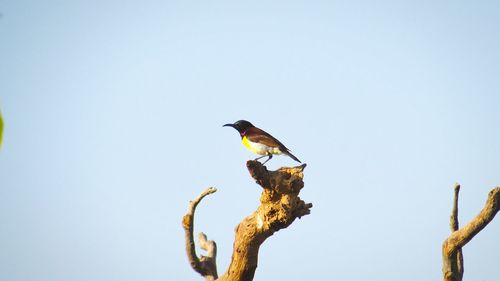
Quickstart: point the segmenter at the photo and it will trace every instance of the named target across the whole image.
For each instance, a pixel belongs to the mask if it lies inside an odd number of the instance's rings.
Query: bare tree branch
[[[460,185],[456,184],[455,186],[454,203],[452,213],[450,220],[450,225],[453,233],[445,240],[442,247],[443,263],[443,272],[445,281],[461,281],[463,277],[463,262],[462,247],[466,245],[471,239],[492,221],[496,214],[500,209],[500,187],[496,187],[489,192],[487,201],[484,207],[479,214],[466,225],[460,229],[458,229],[458,197]]]
[[[198,239],[200,244],[200,248],[206,251],[207,251],[207,256],[208,258],[212,258],[214,263],[215,263],[216,256],[217,252],[217,249],[215,241],[211,240],[207,240],[207,236],[202,232],[200,232],[198,236]]]
[[[458,210],[458,202],[460,186],[457,182],[454,187],[454,199],[453,204],[452,213],[450,217],[450,227],[452,233],[459,229]],[[456,272],[455,276],[456,275],[461,281],[463,276],[463,260],[462,247],[458,247],[456,253],[457,254],[450,259],[451,272]]]
[[[452,212],[450,219],[450,227],[452,232],[457,231],[459,227],[458,212],[458,201],[460,188],[460,184],[456,183],[454,187],[454,198]]]
[[[215,187],[210,187],[202,192],[199,196],[189,203],[187,214],[183,218],[182,222],[185,233],[186,250],[189,262],[191,266],[195,271],[204,276],[207,281],[211,281],[217,279],[218,276],[215,262],[216,250],[216,245],[214,241],[207,241],[205,234],[201,233],[200,232],[199,237],[201,248],[208,251],[208,256],[201,256],[201,258],[197,258],[193,235],[194,219],[194,214],[197,206],[204,197],[217,191]]]
[[[229,268],[226,272],[220,279],[226,281],[249,281],[253,279],[257,265],[258,253],[260,245],[269,237],[279,230],[288,227],[295,219],[310,213],[311,203],[306,204],[297,196],[304,185],[303,180],[303,171],[306,165],[290,168],[285,167],[275,171],[270,171],[258,161],[247,161],[247,167],[250,174],[263,189],[260,200],[260,205],[255,212],[244,219],[236,228],[236,235],[233,247],[233,253],[231,262]]]
[[[250,174],[263,189],[257,210],[245,218],[235,229],[235,238],[233,246],[233,252],[230,265],[224,275],[217,279],[217,272],[215,263],[216,257],[216,246],[214,241],[208,241],[202,232],[199,237],[201,247],[208,252],[207,256],[198,259],[194,250],[193,231],[193,222],[194,210],[201,199],[211,192],[207,190],[191,203],[188,212],[184,217],[183,224],[185,231],[186,249],[191,266],[207,280],[232,281],[249,281],[253,280],[257,264],[259,247],[265,240],[279,230],[287,227],[297,218],[310,214],[311,203],[306,203],[300,199],[298,195],[303,186],[303,171],[306,165],[291,168],[285,167],[275,171],[270,171],[258,161],[247,161],[247,167]]]

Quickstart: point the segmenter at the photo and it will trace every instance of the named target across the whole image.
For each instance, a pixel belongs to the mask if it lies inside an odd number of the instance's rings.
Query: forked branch
[[[249,281],[253,279],[257,265],[259,247],[265,240],[279,230],[287,227],[297,218],[310,214],[311,203],[306,203],[297,196],[303,187],[303,171],[306,165],[291,168],[285,167],[275,171],[270,171],[258,161],[247,161],[247,167],[250,174],[263,189],[257,210],[248,216],[236,227],[233,248],[233,252],[230,265],[224,275],[217,279],[217,271],[215,263],[216,255],[215,242],[206,240],[205,234],[200,234],[200,241],[201,247],[207,250],[209,256],[198,259],[194,248],[193,233],[193,222],[194,210],[201,199],[214,191],[206,190],[200,196],[190,203],[189,209],[183,220],[183,226],[185,230],[186,246],[188,258],[193,269],[209,280],[238,281]]]
[[[189,262],[191,266],[195,271],[204,276],[207,281],[215,280],[218,278],[216,266],[216,243],[211,240],[207,240],[205,233],[200,233],[199,236],[200,247],[207,251],[207,256],[201,256],[199,259],[196,253],[195,245],[193,236],[194,220],[194,214],[197,206],[204,197],[217,191],[215,187],[210,187],[202,192],[199,196],[189,203],[187,214],[183,218],[183,226],[185,233],[186,250]]]
[[[463,262],[462,247],[466,245],[470,240],[492,221],[496,214],[500,209],[500,187],[496,187],[489,192],[487,201],[484,207],[479,214],[466,225],[460,229],[458,229],[459,225],[458,220],[458,198],[460,187],[457,183],[454,190],[454,202],[452,212],[450,219],[450,225],[452,233],[444,242],[442,247],[443,263],[443,273],[445,281],[461,281],[463,277]]]

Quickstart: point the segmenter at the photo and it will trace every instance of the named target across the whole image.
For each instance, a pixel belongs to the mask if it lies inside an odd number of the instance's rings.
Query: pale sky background
[[[500,182],[500,1],[53,1],[0,0],[0,105],[5,121],[4,145],[0,155],[0,281],[203,280],[187,264],[181,220],[189,201],[210,185],[220,190],[203,201],[198,210],[195,228],[218,242],[218,271],[223,274],[230,261],[235,225],[257,208],[260,189],[246,171],[245,161],[256,157],[242,147],[237,132],[221,125],[245,118],[282,140],[307,165],[301,198],[314,204],[311,215],[298,220],[266,241],[261,248],[255,280],[415,280],[441,280],[441,245],[448,233],[454,182],[461,182],[460,221],[462,226],[482,209],[488,192]],[[500,217],[494,221],[465,247],[465,280],[498,281],[500,257]],[[297,164],[286,157],[276,157],[267,164],[270,169]]]

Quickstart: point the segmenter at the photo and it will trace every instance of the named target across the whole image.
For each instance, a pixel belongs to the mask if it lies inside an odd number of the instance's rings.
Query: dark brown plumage
[[[296,161],[300,163],[302,162],[299,159],[293,155],[287,147],[278,140],[268,133],[261,129],[254,126],[249,122],[245,120],[240,120],[232,124],[226,124],[223,126],[229,126],[235,128],[240,134],[243,143],[249,150],[262,156],[255,159],[257,160],[263,157],[267,156],[269,157],[263,164],[270,160],[274,154],[283,154],[287,155]]]

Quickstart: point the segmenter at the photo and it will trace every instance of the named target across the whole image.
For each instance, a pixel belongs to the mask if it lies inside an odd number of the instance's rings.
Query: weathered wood
[[[197,257],[193,235],[194,221],[194,214],[197,206],[204,197],[217,191],[215,187],[210,187],[202,192],[199,196],[189,203],[187,214],[183,218],[182,224],[185,231],[185,245],[188,258],[190,264],[193,269],[206,278],[204,279],[208,281],[216,280],[218,276],[215,260],[216,252],[216,245],[214,241],[207,241],[205,234],[201,233],[199,235],[199,239],[201,248],[208,251],[208,255],[206,256]]]
[[[450,225],[452,233],[444,242],[442,247],[443,269],[444,281],[461,281],[463,277],[464,268],[463,262],[462,247],[466,245],[470,240],[492,221],[496,214],[500,209],[500,187],[496,187],[490,191],[485,205],[481,212],[466,225],[460,229],[458,229],[459,225],[458,220],[458,196],[461,185],[455,184],[454,202],[452,212],[450,219]]]
[[[263,189],[260,199],[260,204],[256,211],[243,219],[235,229],[235,239],[233,245],[233,252],[230,265],[226,272],[217,280],[224,281],[249,281],[253,279],[258,263],[258,254],[260,246],[265,240],[279,230],[287,227],[297,218],[310,214],[311,203],[305,203],[298,195],[303,186],[303,171],[306,165],[289,168],[285,167],[275,171],[270,171],[258,161],[247,161],[247,167],[250,174]],[[184,218],[183,224],[186,231],[186,248],[191,266],[208,280],[217,276],[215,265],[216,252],[207,250],[210,258],[208,265],[197,259],[194,249],[194,242],[192,241],[193,221],[194,210],[191,215],[187,214]],[[201,241],[206,239],[203,234]],[[213,263],[214,268],[210,268]]]

